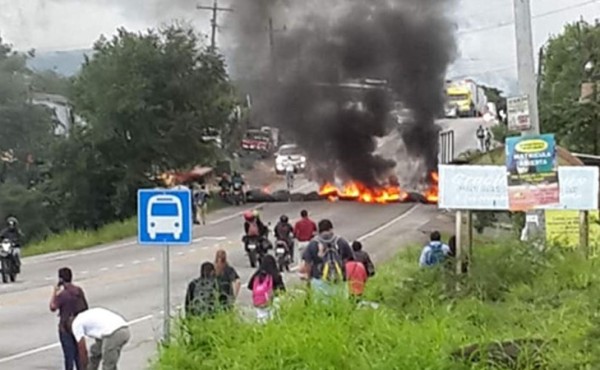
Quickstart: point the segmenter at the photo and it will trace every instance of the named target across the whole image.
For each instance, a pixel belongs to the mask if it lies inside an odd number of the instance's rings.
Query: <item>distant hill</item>
[[[91,53],[93,50],[86,50],[57,51],[51,52],[36,52],[36,57],[28,60],[28,66],[32,69],[40,71],[47,70],[54,70],[55,72],[65,76],[72,76],[78,72],[84,60],[84,56]]]

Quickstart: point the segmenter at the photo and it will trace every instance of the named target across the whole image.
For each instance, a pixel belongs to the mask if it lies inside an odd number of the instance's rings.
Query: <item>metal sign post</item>
[[[139,189],[138,194],[138,244],[143,245],[151,245],[162,246],[163,250],[163,334],[163,342],[168,344],[170,336],[170,247],[180,245],[190,245],[192,241],[192,197],[189,189]]]
[[[163,249],[163,315],[164,318],[163,323],[163,342],[168,343],[170,336],[170,249],[168,244]]]

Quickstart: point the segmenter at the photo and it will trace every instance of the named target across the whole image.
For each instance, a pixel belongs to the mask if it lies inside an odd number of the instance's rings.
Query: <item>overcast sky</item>
[[[178,19],[190,21],[199,31],[208,33],[210,12],[195,10],[195,4],[211,5],[211,0],[0,0],[0,35],[17,49],[25,50],[32,48],[42,51],[88,49],[101,34],[112,35],[119,26],[131,30],[142,30]],[[451,77],[469,77],[507,89],[513,88],[516,75],[516,65],[513,18],[513,0],[458,0],[453,16],[459,26],[458,41],[461,54],[449,71]],[[574,22],[581,17],[591,22],[600,17],[600,0],[532,0],[534,43],[537,50],[551,35],[559,33],[566,23]],[[249,0],[222,0],[224,6],[231,2],[235,8],[235,1],[253,1]],[[227,23],[222,23],[223,28],[227,27]]]

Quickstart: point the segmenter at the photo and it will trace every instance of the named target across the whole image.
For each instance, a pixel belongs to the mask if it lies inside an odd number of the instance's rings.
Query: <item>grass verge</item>
[[[28,245],[23,248],[23,256],[31,256],[54,252],[79,250],[132,237],[137,234],[137,217],[133,217],[122,222],[116,222],[110,223],[96,230],[68,230],[57,234],[51,235],[43,240]],[[229,205],[217,197],[214,197],[209,204],[209,212],[224,208]]]
[[[458,292],[453,276],[444,268],[421,270],[416,265],[419,249],[410,249],[379,268],[376,277],[369,282],[366,299],[381,303],[378,309],[357,309],[344,298],[329,304],[309,303],[302,299],[291,299],[284,303],[276,318],[265,325],[243,321],[237,315],[225,314],[212,320],[187,322],[169,347],[162,348],[154,367],[158,370],[237,369],[478,369],[575,369],[595,369],[600,365],[600,352],[595,344],[600,336],[600,275],[596,260],[587,260],[576,253],[557,249],[541,252],[517,243],[502,243],[478,247],[470,277],[462,278]],[[538,338],[542,344],[531,347],[516,344],[504,357],[491,350],[480,354],[480,358],[489,358],[487,363],[465,361],[451,356],[457,349],[471,344],[484,345],[496,342]],[[516,348],[522,352],[511,358]]]

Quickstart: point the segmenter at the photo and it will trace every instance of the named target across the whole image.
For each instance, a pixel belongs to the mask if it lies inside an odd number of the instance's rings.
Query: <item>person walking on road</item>
[[[355,260],[364,264],[368,277],[371,277],[375,275],[375,268],[373,263],[368,253],[362,250],[363,247],[361,241],[355,241],[352,243],[352,247],[354,254]]]
[[[309,243],[313,238],[317,231],[317,227],[314,221],[312,221],[309,217],[307,210],[302,210],[300,213],[301,219],[295,223],[294,228],[294,235],[298,243],[297,250],[298,248],[298,255],[301,256]]]
[[[117,370],[117,367],[123,347],[129,342],[131,336],[128,324],[123,317],[118,314],[104,308],[91,308],[79,314],[74,320],[72,324],[72,331],[78,346],[78,350],[81,364],[84,369],[92,370],[96,370],[100,368],[100,363],[102,363],[102,370]],[[89,356],[87,351],[85,337],[96,340],[90,347]]]
[[[196,209],[196,214],[201,217],[194,219],[195,223],[198,224],[206,225],[206,218],[208,206],[208,202],[210,195],[206,188],[206,185],[203,184],[198,191],[194,192],[194,201]]]
[[[368,277],[367,271],[364,264],[356,259],[353,255],[348,260],[345,265],[346,276],[348,283],[348,289],[351,297],[357,301],[363,296],[364,290]]]
[[[71,329],[72,322],[78,314],[88,309],[88,304],[83,290],[79,287],[72,283],[72,270],[66,267],[58,270],[58,283],[53,289],[49,305],[50,312],[54,312],[58,311],[59,320],[58,329],[59,338],[63,353],[65,370],[73,370],[75,366],[76,370],[84,370],[79,358],[77,343]]]
[[[433,231],[430,236],[430,242],[424,247],[420,256],[419,263],[421,267],[429,267],[438,265],[444,263],[447,259],[451,252],[449,246],[441,242],[441,234],[437,231]]]
[[[486,152],[490,151],[492,145],[493,135],[490,129],[486,127],[485,132],[485,150]]]
[[[310,279],[311,288],[316,292],[326,295],[331,295],[338,292],[339,283],[345,280],[345,262],[349,260],[353,255],[351,247],[344,238],[335,235],[333,228],[333,224],[329,219],[324,219],[319,222],[318,227],[319,235],[312,240],[308,245],[302,256],[302,260],[299,272],[302,278],[306,279]]]
[[[479,125],[479,126],[476,131],[477,145],[479,151],[482,152],[485,150],[484,145],[485,135],[485,131],[482,125]]]
[[[239,293],[241,285],[240,277],[235,269],[228,264],[225,250],[220,250],[216,251],[215,266],[216,275],[219,286],[219,302],[222,308],[227,310],[232,308]]]
[[[201,265],[200,272],[200,277],[193,280],[188,285],[185,301],[185,311],[188,316],[205,317],[210,317],[216,312],[219,298],[219,286],[215,274],[215,268],[213,264],[209,262],[206,262]]]
[[[248,283],[248,289],[252,291],[253,304],[255,308],[259,322],[263,322],[272,317],[273,304],[278,294],[285,291],[285,287],[282,276],[278,270],[275,258],[271,255],[266,255],[263,259],[260,266],[257,270],[251,277]]]

